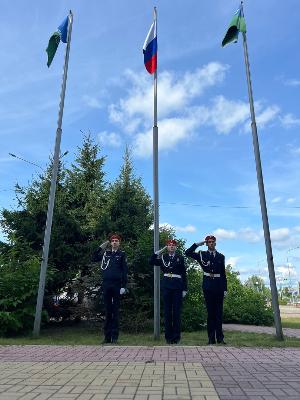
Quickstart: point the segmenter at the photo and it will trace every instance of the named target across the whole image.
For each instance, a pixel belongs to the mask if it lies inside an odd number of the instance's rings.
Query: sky
[[[153,193],[152,174],[153,76],[147,73],[143,64],[142,47],[153,18],[153,7],[157,5],[158,19],[158,103],[160,223],[173,226],[177,236],[185,239],[188,246],[210,234],[217,236],[217,248],[244,280],[255,273],[269,282],[254,158],[242,41],[222,48],[221,43],[229,23],[240,3],[235,0],[187,0],[183,1],[121,0],[57,0],[49,2],[37,0],[2,0],[0,20],[1,45],[0,50],[1,69],[0,80],[0,208],[17,208],[13,189],[16,182],[24,186],[46,166],[54,146],[65,46],[61,43],[50,69],[46,65],[46,49],[49,39],[72,7],[74,19],[63,124],[61,152],[69,151],[64,160],[67,166],[73,161],[78,147],[82,144],[83,132],[89,132],[100,145],[102,154],[108,156],[105,168],[107,181],[112,181],[118,176],[125,147],[131,145],[135,170],[149,193]],[[298,25],[300,6],[299,0],[246,1],[244,5],[252,82],[275,268],[279,288],[287,285],[296,286],[300,278],[300,142],[299,138],[300,120],[300,65]],[[9,152],[38,165],[33,165],[12,157]]]

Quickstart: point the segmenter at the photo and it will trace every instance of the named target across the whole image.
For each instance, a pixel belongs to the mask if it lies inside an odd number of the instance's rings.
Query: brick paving
[[[300,400],[300,348],[273,348],[269,349],[221,346],[160,346],[154,347],[130,346],[0,346],[0,400],[65,400],[69,399],[80,400],[118,400],[122,399],[143,400],[183,400],[187,399],[198,400],[242,400],[246,399],[265,400],[273,399]]]

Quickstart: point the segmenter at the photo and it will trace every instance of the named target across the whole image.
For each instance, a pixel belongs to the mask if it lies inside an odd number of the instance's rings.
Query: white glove
[[[120,291],[120,295],[123,295],[125,293],[126,289],[125,288],[121,288]]]
[[[166,245],[165,247],[164,247],[161,249],[155,252],[156,255],[159,255],[164,252],[167,247]]]
[[[182,291],[182,296],[184,299],[185,295],[186,297],[187,291]]]
[[[107,247],[110,242],[108,241],[106,241],[100,245],[100,248],[103,250]]]
[[[228,296],[227,295],[227,291],[224,291],[224,297]]]
[[[204,245],[206,242],[205,241],[201,241],[201,242],[194,243],[198,246],[196,247]]]

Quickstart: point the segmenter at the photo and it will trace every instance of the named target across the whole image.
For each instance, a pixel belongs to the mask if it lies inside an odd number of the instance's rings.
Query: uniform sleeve
[[[103,249],[101,249],[100,247],[98,248],[94,252],[92,256],[92,260],[93,262],[97,262],[101,261],[104,253]]]
[[[195,259],[195,260],[200,262],[200,258],[199,253],[196,253],[195,251],[197,247],[198,246],[194,243],[192,246],[185,251],[185,255],[194,259]]]
[[[224,291],[227,291],[227,280],[226,276],[225,263],[225,257],[223,256],[222,264],[221,275],[222,278],[224,283]]]
[[[125,252],[123,252],[122,261],[122,279],[121,286],[122,288],[126,288],[127,284],[128,267],[127,262],[127,258]]]
[[[162,266],[162,262],[161,258],[160,258],[154,253],[153,253],[149,261],[149,264],[153,266],[156,265],[161,267]]]
[[[185,262],[184,257],[181,256],[181,262],[182,274],[181,272],[182,277],[183,287],[183,291],[187,291],[188,290],[187,285],[187,278]]]

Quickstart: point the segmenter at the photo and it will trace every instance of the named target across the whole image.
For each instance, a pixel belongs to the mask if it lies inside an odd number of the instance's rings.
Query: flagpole
[[[280,313],[278,298],[278,293],[276,283],[275,273],[271,242],[269,225],[266,202],[260,154],[255,114],[251,79],[248,52],[246,33],[242,31],[243,37],[244,57],[245,61],[248,90],[251,118],[251,124],[256,167],[258,185],[263,226],[268,267],[271,291],[273,312],[276,331],[276,336],[278,340],[283,340],[283,334]],[[242,15],[244,18],[243,2],[241,2],[241,7]]]
[[[70,9],[69,18],[67,44],[65,54],[65,59],[61,92],[58,118],[56,134],[55,147],[52,170],[51,182],[48,203],[46,226],[44,236],[44,240],[40,273],[38,293],[36,307],[33,334],[34,337],[38,337],[40,333],[41,316],[44,296],[46,276],[51,235],[52,222],[56,190],[56,185],[58,172],[60,147],[62,131],[62,124],[64,105],[66,86],[70,48],[73,19],[72,11]]]
[[[154,74],[154,113],[153,136],[153,186],[154,208],[154,252],[159,251],[159,201],[158,178],[158,137],[157,114],[157,67]],[[160,336],[160,267],[155,265],[154,268],[154,339],[158,340]],[[157,10],[154,6],[154,20],[156,23],[157,28]]]

